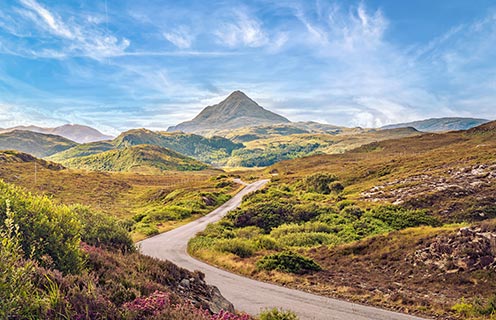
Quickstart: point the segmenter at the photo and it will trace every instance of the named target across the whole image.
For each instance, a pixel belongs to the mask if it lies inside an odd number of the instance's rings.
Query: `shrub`
[[[344,207],[341,211],[341,214],[345,217],[353,220],[358,219],[362,216],[363,212],[362,209],[357,206],[353,205],[352,205]]]
[[[254,245],[250,242],[245,240],[239,239],[232,239],[228,240],[224,240],[220,241],[216,244],[217,250],[223,252],[227,252],[232,253],[242,258],[246,258],[252,256],[254,253]]]
[[[36,311],[42,304],[42,300],[38,298],[38,290],[33,283],[33,278],[35,270],[33,262],[23,258],[24,254],[20,244],[21,240],[18,226],[14,224],[12,211],[10,211],[8,203],[5,222],[5,226],[0,228],[0,308],[0,319],[29,318],[34,317]]]
[[[30,255],[41,264],[48,267],[53,267],[65,273],[75,273],[83,268],[83,255],[79,247],[81,236],[81,224],[77,216],[69,207],[61,205],[57,207],[47,196],[35,196],[20,189],[0,181],[0,223],[5,222],[7,209],[7,200],[10,204],[10,208],[16,213],[13,217],[15,224],[19,226],[20,242],[23,251],[26,257]]]
[[[333,182],[332,182],[328,185],[330,192],[334,193],[339,194],[344,191],[344,186],[339,181],[335,181]]]
[[[296,233],[288,234],[283,236],[278,239],[279,243],[284,246],[307,247],[311,247],[323,245],[333,244],[337,244],[341,242],[339,238],[335,235],[321,232],[304,232],[300,233]]]
[[[273,308],[274,309],[269,309],[264,311],[260,313],[259,318],[261,320],[297,320],[299,319],[295,313],[291,311],[287,310],[286,311],[281,309]]]
[[[279,244],[272,238],[271,237],[266,235],[263,235],[258,237],[255,241],[255,246],[257,249],[264,250],[278,250],[281,248]]]
[[[289,251],[283,252],[265,256],[258,261],[257,261],[256,265],[258,269],[268,270],[269,271],[274,270],[291,273],[301,274],[306,273],[312,271],[318,271],[322,269],[316,262],[309,258],[304,257],[300,255]]]
[[[91,245],[100,246],[117,249],[123,251],[134,251],[135,249],[133,242],[129,235],[128,231],[114,218],[103,214],[104,213],[95,212],[84,206],[77,205],[72,207],[73,211],[77,214],[82,223],[82,232],[81,239],[85,242]]]
[[[402,207],[391,205],[383,206],[377,207],[371,210],[368,215],[372,217],[383,221],[396,230],[419,226],[423,225],[438,226],[441,224],[439,220],[426,212],[425,210],[412,210],[406,209]]]
[[[466,317],[473,315],[475,310],[474,306],[472,304],[468,303],[463,299],[458,303],[452,306],[451,310],[461,316]]]
[[[337,176],[327,173],[316,173],[306,177],[303,182],[305,187],[307,191],[319,193],[324,194],[329,194],[331,191],[329,184],[337,180],[338,180]]]

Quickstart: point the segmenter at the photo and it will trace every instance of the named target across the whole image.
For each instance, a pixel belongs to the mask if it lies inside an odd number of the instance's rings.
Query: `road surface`
[[[228,212],[236,208],[240,205],[243,196],[261,188],[269,181],[261,180],[248,185],[230,200],[209,214],[188,224],[173,230],[147,239],[140,242],[140,249],[143,254],[172,262],[191,271],[199,270],[205,274],[205,279],[209,284],[217,286],[225,298],[232,302],[237,310],[243,311],[255,315],[264,309],[275,307],[292,310],[302,319],[349,320],[363,320],[367,319],[382,320],[412,320],[420,318],[362,305],[316,295],[254,280],[225,271],[199,261],[193,258],[187,254],[187,246],[188,240],[204,229],[208,224],[219,220]]]

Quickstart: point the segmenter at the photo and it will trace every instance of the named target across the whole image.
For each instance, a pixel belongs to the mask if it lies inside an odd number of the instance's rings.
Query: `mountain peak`
[[[209,106],[205,108],[193,119],[182,123],[176,126],[168,128],[168,131],[179,131],[199,133],[206,133],[217,130],[234,129],[242,127],[286,123],[291,122],[284,117],[263,108],[241,91],[237,90],[229,95],[226,99],[215,105]]]

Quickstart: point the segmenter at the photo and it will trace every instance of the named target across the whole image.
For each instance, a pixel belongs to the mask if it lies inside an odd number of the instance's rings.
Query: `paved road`
[[[182,267],[191,270],[200,270],[205,274],[207,283],[217,286],[225,297],[232,302],[237,310],[243,311],[253,314],[258,314],[262,309],[276,307],[293,310],[302,319],[350,320],[363,320],[367,319],[388,320],[411,320],[420,318],[334,299],[324,297],[249,279],[214,267],[199,261],[189,256],[186,251],[188,240],[204,229],[208,224],[219,220],[229,211],[238,207],[244,195],[262,188],[269,180],[261,180],[248,185],[229,201],[209,214],[199,219],[181,227],[145,240],[140,243],[142,253],[151,256],[165,260],[169,260]]]

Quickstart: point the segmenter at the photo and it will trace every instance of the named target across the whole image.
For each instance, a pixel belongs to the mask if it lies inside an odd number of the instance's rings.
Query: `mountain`
[[[67,167],[90,170],[101,171],[124,172],[158,173],[162,171],[174,170],[179,171],[194,171],[209,168],[203,163],[168,149],[154,145],[137,145],[119,149],[106,151],[101,153],[72,159],[63,162]]]
[[[0,150],[15,150],[31,154],[37,157],[46,157],[73,147],[78,145],[76,142],[57,135],[39,133],[30,131],[18,130],[15,130],[0,134]]]
[[[458,130],[466,130],[477,126],[490,121],[490,120],[485,119],[469,118],[451,117],[447,117],[443,118],[432,118],[424,120],[416,121],[412,122],[395,124],[389,125],[382,127],[382,129],[389,129],[405,127],[412,127],[420,131],[427,132],[455,131]]]
[[[35,126],[19,126],[11,128],[4,129],[0,129],[0,133],[4,133],[16,130],[32,131],[33,132],[49,134],[58,135],[74,141],[80,143],[85,143],[112,139],[112,137],[104,134],[93,128],[87,126],[75,124],[68,124],[53,128],[46,128]]]
[[[176,131],[191,132],[201,134],[206,134],[210,131],[241,128],[242,127],[278,124],[291,122],[286,118],[263,108],[241,91],[234,91],[224,100],[218,104],[206,107],[192,120],[181,123],[176,126],[169,127],[167,131]]]

